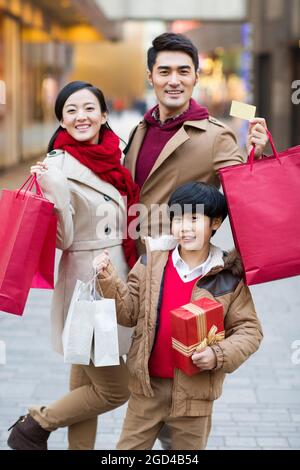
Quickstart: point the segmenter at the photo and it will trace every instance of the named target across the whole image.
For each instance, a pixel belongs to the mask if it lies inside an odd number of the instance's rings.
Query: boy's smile
[[[212,219],[209,217],[200,213],[190,213],[188,212],[182,215],[175,215],[172,221],[172,233],[180,246],[179,250],[181,258],[191,267],[196,266],[205,261],[209,255],[210,241],[213,230],[217,230],[221,224],[221,219],[217,218]]]

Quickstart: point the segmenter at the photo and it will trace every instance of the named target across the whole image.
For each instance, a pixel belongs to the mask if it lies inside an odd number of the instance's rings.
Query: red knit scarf
[[[139,202],[139,187],[133,180],[128,170],[121,165],[121,151],[119,147],[119,138],[114,132],[102,127],[100,134],[100,144],[89,144],[85,142],[79,142],[72,137],[67,131],[63,130],[60,131],[54,143],[54,149],[61,149],[66,151],[96,174],[99,178],[115,187],[119,191],[122,196],[127,196],[127,229],[124,231],[123,246],[125,257],[130,268],[132,268],[137,259],[137,255],[135,243],[128,235],[128,227],[135,217],[128,215],[128,211],[131,205]]]

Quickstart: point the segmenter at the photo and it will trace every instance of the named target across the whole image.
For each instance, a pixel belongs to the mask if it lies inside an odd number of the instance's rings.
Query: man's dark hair
[[[149,48],[147,54],[147,62],[148,68],[151,72],[156,61],[157,54],[162,51],[180,51],[185,53],[190,56],[193,62],[196,71],[198,70],[199,64],[198,52],[196,48],[189,38],[181,34],[169,33],[163,33],[154,39],[152,43],[152,47]]]
[[[226,200],[223,194],[214,186],[206,183],[198,182],[189,182],[179,187],[172,193],[168,202],[169,212],[171,221],[177,215],[181,216],[185,213],[193,213],[199,212],[199,206],[203,205],[203,213],[210,218],[216,218],[221,217],[222,221],[227,217],[228,213]],[[214,235],[216,231],[213,231],[212,235]]]

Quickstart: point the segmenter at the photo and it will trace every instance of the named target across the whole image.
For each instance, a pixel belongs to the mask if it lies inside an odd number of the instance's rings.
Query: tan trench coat
[[[226,166],[243,163],[243,158],[238,148],[235,136],[231,129],[213,117],[197,121],[186,121],[165,146],[158,157],[149,175],[141,189],[140,198],[140,203],[145,205],[149,213],[152,204],[165,204],[174,190],[179,186],[190,181],[199,181],[209,183],[219,187],[220,183],[217,173],[218,169]],[[124,163],[135,179],[136,164],[138,156],[147,128],[147,123],[143,120],[139,123],[126,155]],[[149,235],[156,237],[161,234],[156,221],[157,208],[152,208],[152,232],[149,231],[149,220],[145,217],[141,217],[141,237]],[[144,251],[138,243],[139,252]],[[164,226],[164,234],[168,227]]]
[[[58,279],[56,283],[52,301],[51,314],[51,336],[53,347],[57,352],[62,353],[62,345],[61,336],[75,284],[77,279],[84,281],[90,280],[93,274],[92,269],[93,260],[103,249],[107,248],[120,276],[125,280],[128,270],[123,250],[120,234],[125,218],[125,208],[123,200],[119,192],[110,184],[102,180],[68,153],[60,150],[56,150],[49,153],[44,161],[50,169],[38,179],[46,198],[54,203],[58,217],[57,247],[63,251],[59,266]],[[131,333],[128,329],[123,331],[125,341]]]

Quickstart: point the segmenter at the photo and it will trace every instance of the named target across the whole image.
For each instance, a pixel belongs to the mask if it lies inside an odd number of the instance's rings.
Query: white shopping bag
[[[78,280],[75,287],[69,309],[62,336],[63,349],[64,353],[64,362],[74,364],[82,364],[87,365],[90,363],[91,355],[91,350],[93,338],[94,324],[94,313],[95,309],[93,300],[91,301],[90,285],[82,282]]]
[[[96,289],[94,284],[94,297],[97,302],[101,302],[97,308],[97,313],[95,317],[94,344],[92,355],[92,358],[95,366],[119,365],[119,357],[127,354],[130,348],[132,341],[132,336],[134,329],[122,326],[117,323],[115,300],[113,299],[104,299]]]
[[[95,366],[111,366],[120,364],[119,357],[128,353],[132,340],[131,336],[134,329],[121,326],[117,324],[115,301],[114,299],[105,299],[96,291],[95,284],[96,275],[92,280],[85,284],[78,280],[75,287],[69,309],[62,336],[62,340],[64,353],[64,362],[75,364],[81,364],[88,365],[91,359]]]
[[[94,340],[92,352],[92,360],[95,366],[111,366],[120,364],[119,360],[120,352],[119,354],[118,331],[115,303],[115,299],[108,299],[102,298],[99,300],[94,300]]]

